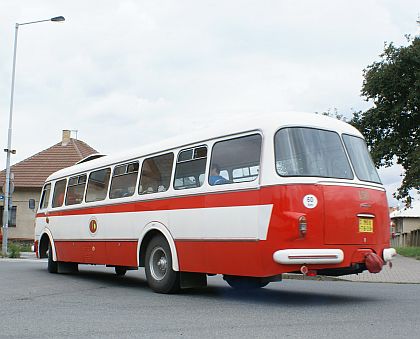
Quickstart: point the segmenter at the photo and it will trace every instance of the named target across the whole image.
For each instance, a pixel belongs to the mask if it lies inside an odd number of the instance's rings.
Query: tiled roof
[[[35,187],[33,188],[41,187],[48,176],[54,172],[73,165],[77,162],[91,154],[97,153],[97,151],[82,141],[76,139],[70,138],[70,140],[66,145],[62,145],[62,142],[58,143],[53,146],[34,155],[12,166],[11,167],[11,172],[14,173],[14,183],[16,188]],[[0,186],[2,186],[5,180],[5,169],[0,174]]]
[[[392,218],[420,218],[420,201],[413,201],[411,207],[409,208],[404,208],[400,210],[397,210],[391,213],[390,216]]]

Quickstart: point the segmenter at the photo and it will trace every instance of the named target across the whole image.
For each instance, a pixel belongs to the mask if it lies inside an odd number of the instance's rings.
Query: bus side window
[[[172,171],[172,167],[174,156],[172,152],[165,154],[145,159],[143,163],[141,172],[139,190],[139,194],[146,194],[159,192],[163,192],[168,190],[170,183],[171,175]]]
[[[207,158],[207,146],[200,146],[193,149],[183,150],[179,152],[178,157],[177,163],[175,171],[174,188],[177,189],[183,189],[190,188],[199,187],[203,184]]]
[[[48,207],[49,200],[51,188],[51,184],[50,183],[45,185],[42,192],[40,205],[40,209],[44,209]]]
[[[258,134],[255,134],[246,136],[222,141],[215,143],[213,147],[208,180],[211,186],[243,182],[247,182],[255,180],[258,176],[260,160],[262,137]]]
[[[138,175],[139,166],[139,162],[135,162],[117,166],[115,166],[111,182],[110,192],[109,197],[112,199],[132,196],[134,193]]]
[[[65,206],[69,205],[80,204],[83,200],[84,193],[86,184],[86,174],[78,176],[72,177],[69,179],[67,192],[66,197]]]
[[[67,179],[62,179],[64,180],[57,181],[54,186],[54,191],[52,205],[53,209],[55,207],[59,207],[63,205],[66,186]]]
[[[111,169],[109,168],[96,171],[90,173],[88,183],[85,200],[88,202],[100,201],[105,199],[107,195],[108,187],[110,177]]]

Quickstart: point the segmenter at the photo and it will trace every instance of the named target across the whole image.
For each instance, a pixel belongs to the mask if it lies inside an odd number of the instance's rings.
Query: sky
[[[419,1],[405,0],[310,1],[258,0],[203,1],[81,0],[1,0],[0,5],[0,142],[7,146],[11,77],[15,24],[50,18],[61,15],[67,19],[61,23],[46,22],[19,27],[13,121],[12,148],[18,152],[11,157],[14,164],[60,141],[63,129],[77,130],[77,137],[102,153],[110,154],[177,135],[200,131],[207,126],[246,116],[286,111],[322,112],[336,110],[350,119],[352,111],[365,110],[373,105],[360,96],[364,68],[378,60],[386,41],[406,46],[405,34],[419,35],[418,20],[420,9]],[[401,168],[395,166],[379,171],[392,206],[398,204],[391,196],[401,182]],[[5,167],[5,153],[0,158]]]

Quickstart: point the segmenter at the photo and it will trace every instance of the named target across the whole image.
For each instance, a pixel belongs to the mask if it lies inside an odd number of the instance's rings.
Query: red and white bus
[[[115,268],[116,274],[123,275],[127,270],[144,267],[149,286],[156,292],[169,293],[185,287],[205,286],[209,275],[221,274],[232,287],[261,287],[272,281],[281,280],[282,273],[323,274],[337,276],[365,271],[378,272],[396,253],[390,246],[390,222],[385,190],[372,162],[362,135],[353,127],[341,121],[316,114],[285,113],[272,118],[261,118],[233,124],[225,123],[219,130],[194,136],[188,136],[143,147],[125,154],[90,159],[52,174],[45,182],[36,219],[35,246],[39,258],[48,258],[48,270],[53,273],[77,269],[79,264],[107,265]]]

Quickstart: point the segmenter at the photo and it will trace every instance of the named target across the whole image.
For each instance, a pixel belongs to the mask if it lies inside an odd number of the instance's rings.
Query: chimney
[[[67,146],[70,141],[71,135],[71,131],[69,130],[63,130],[62,133],[62,146]]]

